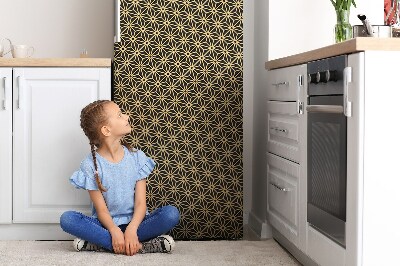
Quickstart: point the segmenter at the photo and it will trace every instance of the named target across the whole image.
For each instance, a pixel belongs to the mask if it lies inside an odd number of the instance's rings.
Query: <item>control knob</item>
[[[318,84],[320,80],[320,73],[318,72],[310,74],[309,75],[309,79],[310,83]]]
[[[337,73],[334,69],[333,71],[328,70],[326,71],[318,72],[320,73],[320,77],[319,82],[328,83],[326,82],[333,81],[337,82]]]

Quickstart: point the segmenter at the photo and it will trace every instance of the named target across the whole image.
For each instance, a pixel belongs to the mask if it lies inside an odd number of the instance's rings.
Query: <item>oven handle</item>
[[[306,110],[311,113],[343,113],[344,109],[343,110],[343,106],[337,105],[311,105],[306,107]]]

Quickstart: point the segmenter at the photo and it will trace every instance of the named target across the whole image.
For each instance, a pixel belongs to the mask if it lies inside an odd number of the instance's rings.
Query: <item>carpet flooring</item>
[[[260,241],[249,241],[245,240],[231,241],[176,241],[175,251],[170,254],[143,254],[131,256],[120,255],[104,252],[76,252],[72,247],[72,241],[0,241],[0,265],[4,266],[13,265],[103,265],[109,266],[114,265],[215,265],[221,266],[230,265],[269,265],[273,266],[284,265],[301,265],[275,241],[271,239]]]

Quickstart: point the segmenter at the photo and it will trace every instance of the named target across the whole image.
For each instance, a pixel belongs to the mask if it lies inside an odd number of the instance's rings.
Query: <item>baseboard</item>
[[[272,229],[273,238],[282,246],[294,257],[302,264],[308,266],[317,266],[319,265],[315,262],[299,249],[286,238],[280,233],[276,230]]]
[[[59,224],[0,224],[0,240],[72,240],[74,237],[64,232],[61,228]]]
[[[248,221],[249,229],[253,231],[260,239],[265,239],[272,238],[272,233],[270,225],[265,222],[267,221],[264,222],[260,219],[252,212],[250,212]]]

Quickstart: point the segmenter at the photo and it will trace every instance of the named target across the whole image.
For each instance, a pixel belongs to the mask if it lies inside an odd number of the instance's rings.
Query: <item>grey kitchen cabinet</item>
[[[266,179],[267,189],[267,218],[272,227],[281,234],[299,249],[305,250],[305,215],[304,202],[305,200],[303,191],[306,184],[301,175],[302,167],[304,168],[303,159],[300,152],[303,147],[304,138],[303,133],[306,125],[303,113],[305,91],[306,87],[305,79],[307,70],[306,65],[297,65],[268,71],[268,86],[266,94],[267,116],[266,114],[267,124],[266,132],[267,136],[267,175]]]
[[[268,191],[268,219],[273,228],[273,236],[299,260],[306,265],[343,266],[395,265],[397,260],[398,240],[400,236],[397,223],[400,219],[400,214],[398,210],[400,181],[398,171],[400,142],[396,141],[398,120],[400,114],[398,101],[400,94],[397,78],[400,59],[400,38],[356,38],[343,43],[334,45],[267,63],[268,76],[283,77],[301,64],[342,55],[346,56],[346,65],[340,74],[344,78],[340,80],[343,90],[343,112],[346,117],[346,188],[345,245],[339,243],[311,223],[307,222],[307,152],[307,118],[311,124],[312,104],[308,105],[306,90],[312,86],[305,82],[299,93],[299,104],[305,112],[296,116],[295,109],[296,98],[289,91],[290,83],[285,80],[272,81],[268,91],[272,125],[264,131],[277,143],[268,145],[268,178],[273,184]],[[288,134],[287,124],[293,124],[298,120],[298,126],[292,128],[292,134]],[[285,87],[287,98],[278,93],[277,87]],[[298,128],[299,136],[296,143],[293,129]],[[332,195],[325,193],[321,196],[332,200]],[[294,81],[297,73],[291,74]],[[310,79],[314,72],[310,68]],[[297,193],[292,193],[297,187]],[[274,122],[281,119],[280,123]]]

